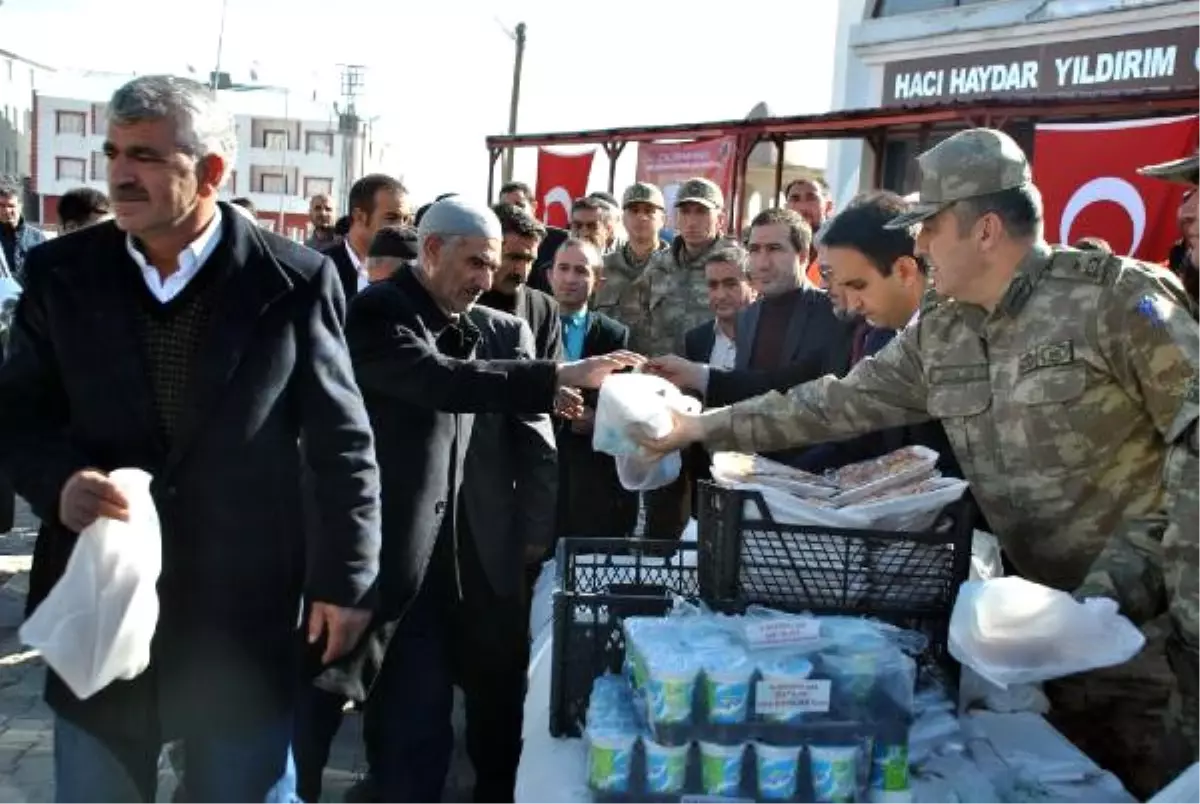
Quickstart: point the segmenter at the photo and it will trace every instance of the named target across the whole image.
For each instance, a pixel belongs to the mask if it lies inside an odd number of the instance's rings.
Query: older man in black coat
[[[80,532],[100,516],[125,518],[128,504],[106,473],[125,466],[149,471],[162,534],[161,607],[148,670],[131,680],[117,682],[80,701],[52,671],[46,697],[55,712],[55,797],[61,801],[154,801],[161,742],[183,739],[189,792],[197,800],[288,800],[295,792],[289,745],[302,639],[299,618],[302,594],[312,601],[307,635],[328,662],[353,645],[367,623],[379,549],[378,475],[366,412],[352,375],[342,330],[344,304],[340,282],[330,260],[255,226],[215,198],[237,148],[231,119],[202,84],[163,76],[146,76],[121,87],[108,105],[107,161],[116,219],[60,238],[30,253],[26,289],[16,316],[8,357],[0,371],[0,460],[43,523],[35,551],[28,606],[36,608],[63,573]],[[305,537],[300,488],[300,439],[315,477],[320,526]]]
[[[378,797],[386,801],[437,801],[441,797],[452,746],[452,633],[463,599],[462,543],[457,523],[459,493],[474,413],[545,413],[556,407],[578,415],[583,399],[575,392],[565,399],[558,389],[596,386],[612,371],[640,362],[625,352],[568,363],[520,360],[474,360],[481,333],[465,313],[490,286],[500,260],[500,223],[490,209],[452,196],[432,205],[419,223],[421,266],[370,286],[355,298],[348,318],[347,335],[356,374],[378,442],[385,527],[380,580],[381,614],[371,637],[360,652],[364,666],[347,665],[343,681],[352,688],[380,657],[379,646],[387,644],[367,704],[382,727],[367,750]]]

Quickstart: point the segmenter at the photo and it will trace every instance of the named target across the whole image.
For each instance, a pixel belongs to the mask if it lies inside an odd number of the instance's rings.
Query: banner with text
[[[663,191],[667,207],[667,227],[674,229],[674,203],[678,186],[687,179],[701,177],[711,180],[721,188],[728,202],[731,193],[736,153],[736,137],[731,137],[671,143],[639,143],[636,180],[653,183]]]
[[[578,154],[559,154],[540,148],[538,152],[537,186],[536,192],[540,217],[547,225],[565,228],[569,227],[571,210],[574,199],[585,196],[595,151]]]
[[[1176,215],[1185,187],[1136,174],[1137,167],[1180,158],[1197,152],[1198,117],[1191,117],[1135,120],[1099,123],[1038,125],[1035,135],[1033,177],[1043,196],[1045,211],[1045,235],[1048,242],[1070,244],[1085,236],[1099,237],[1109,242],[1115,253],[1161,263],[1179,236]]]
[[[1197,62],[1200,32],[1196,25],[1181,28],[1088,39],[1071,39],[1046,44],[990,50],[984,49],[890,63],[885,66],[882,106],[902,106],[988,98],[1027,97],[1063,97],[1079,94],[1106,94],[1142,91],[1196,89],[1200,84]]]

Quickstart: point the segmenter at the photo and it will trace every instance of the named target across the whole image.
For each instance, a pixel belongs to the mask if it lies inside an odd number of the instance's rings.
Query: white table
[[[970,751],[956,758],[933,763],[929,776],[914,776],[913,791],[915,802],[994,801],[1007,790],[1011,796],[1014,773],[1039,781],[1035,788],[1023,783],[1017,793],[1027,801],[1135,802],[1113,775],[1100,769],[1039,715],[1028,712],[1008,714],[977,712],[959,718]],[[532,650],[524,712],[524,742],[516,789],[516,802],[587,802],[592,800],[586,784],[586,748],[582,739],[555,739],[549,734],[552,622],[552,597],[555,580],[553,562],[547,562],[536,586],[531,611]]]

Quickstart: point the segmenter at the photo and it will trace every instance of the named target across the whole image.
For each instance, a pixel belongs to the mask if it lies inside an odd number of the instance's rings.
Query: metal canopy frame
[[[1071,120],[1102,118],[1152,117],[1200,112],[1200,102],[1194,90],[1017,99],[983,99],[976,101],[956,101],[933,105],[847,110],[821,114],[675,125],[633,127],[570,132],[488,136],[486,142],[489,154],[488,199],[495,198],[495,165],[506,148],[601,144],[609,160],[608,191],[613,194],[617,161],[628,143],[667,140],[690,140],[736,136],[737,147],[732,204],[735,214],[734,227],[740,230],[744,211],[745,182],[748,159],[755,146],[765,141],[777,145],[774,203],[778,204],[783,174],[783,145],[788,141],[804,139],[862,139],[870,145],[876,157],[874,183],[877,187],[882,180],[883,150],[889,136],[910,135],[924,143],[933,127],[944,126],[959,128],[982,126],[1002,128],[1010,122],[1035,120],[1064,122]]]

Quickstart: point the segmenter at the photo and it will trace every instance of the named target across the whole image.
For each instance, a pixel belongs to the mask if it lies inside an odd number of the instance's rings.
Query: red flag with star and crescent
[[[1107,240],[1115,253],[1157,263],[1165,261],[1171,246],[1180,236],[1176,214],[1187,187],[1138,175],[1137,168],[1195,154],[1198,140],[1198,117],[1184,117],[1073,124],[1047,124],[1036,127],[1032,177],[1044,196],[1046,241],[1068,245],[1088,236]]]

